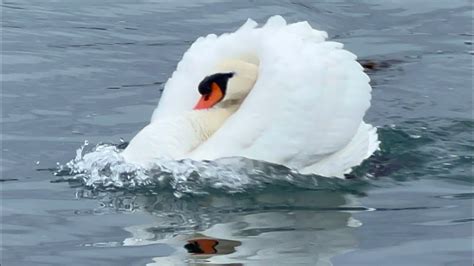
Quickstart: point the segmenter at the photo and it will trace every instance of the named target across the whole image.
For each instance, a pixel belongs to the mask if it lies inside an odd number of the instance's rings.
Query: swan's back
[[[343,49],[343,44],[326,41],[327,36],[326,32],[314,30],[307,22],[288,24],[281,16],[273,16],[262,28],[256,28],[257,24],[250,19],[236,32],[219,36],[211,35],[197,40],[184,55],[175,72],[167,83],[159,104],[154,113],[152,120],[190,110],[199,98],[196,87],[218,61],[226,58],[247,57],[255,56],[259,62],[258,81],[237,112],[229,118],[217,132],[188,156],[194,159],[214,159],[222,157],[239,156],[282,164],[302,171],[333,176],[339,176],[369,156],[379,146],[374,128],[364,123],[362,119],[370,105],[371,91],[368,77],[356,60],[356,56]],[[336,158],[332,161],[327,159]]]

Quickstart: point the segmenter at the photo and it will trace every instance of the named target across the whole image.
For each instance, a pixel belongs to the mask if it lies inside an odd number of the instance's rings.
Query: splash
[[[225,193],[223,194],[260,192],[264,190],[327,190],[363,194],[368,185],[373,186],[393,185],[393,183],[416,178],[456,178],[453,171],[459,175],[459,180],[472,182],[472,177],[466,177],[464,169],[472,163],[470,143],[462,143],[464,149],[446,150],[446,142],[453,142],[455,138],[446,129],[459,128],[459,132],[471,132],[472,122],[459,121],[455,123],[449,122],[442,128],[432,128],[425,122],[412,123],[408,125],[388,126],[379,129],[382,144],[381,149],[346,176],[351,180],[344,180],[313,175],[303,175],[284,166],[242,158],[224,158],[213,161],[171,160],[159,160],[151,169],[144,169],[136,165],[125,162],[121,154],[127,143],[90,145],[87,141],[76,151],[76,157],[68,163],[59,166],[56,172],[59,181],[73,182],[95,191],[108,191],[112,190],[157,193],[165,191],[173,193],[177,197],[189,195]],[[418,172],[421,166],[426,170],[424,174]],[[445,132],[440,138],[440,132]]]
[[[173,160],[161,160],[156,162],[153,167],[145,169],[137,165],[125,162],[120,153],[124,145],[106,144],[98,144],[92,148],[87,141],[76,151],[76,157],[64,165],[60,165],[55,174],[60,178],[58,181],[78,182],[85,187],[97,190],[148,190],[152,191],[171,190],[176,197],[181,197],[188,194],[231,193],[239,193],[257,191],[277,187],[300,189],[325,190],[345,190],[349,185],[347,181],[311,175],[303,175],[293,170],[283,166],[244,158],[224,158],[213,161]]]

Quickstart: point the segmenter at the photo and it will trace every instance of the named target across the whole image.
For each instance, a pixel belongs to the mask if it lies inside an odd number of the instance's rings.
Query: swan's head
[[[230,60],[226,60],[218,64],[214,73],[204,78],[200,83],[198,88],[199,92],[202,96],[194,109],[208,109],[217,106],[227,107],[233,105],[237,105],[241,103],[252,89],[257,79],[258,71],[258,65],[239,59],[232,59]]]

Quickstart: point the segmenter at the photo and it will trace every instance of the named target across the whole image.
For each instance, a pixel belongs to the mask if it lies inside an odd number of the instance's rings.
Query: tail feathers
[[[362,122],[352,140],[348,143],[346,147],[314,164],[299,171],[304,174],[316,174],[329,177],[333,177],[344,178],[344,175],[350,172],[352,168],[360,164],[364,160],[371,156],[379,147],[380,142],[379,142],[376,128],[369,124]]]

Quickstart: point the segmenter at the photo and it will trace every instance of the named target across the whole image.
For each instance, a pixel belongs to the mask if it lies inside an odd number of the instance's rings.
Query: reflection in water
[[[197,233],[196,237],[187,240],[187,244],[184,245],[184,248],[191,254],[198,256],[206,256],[208,257],[213,255],[222,254],[230,254],[236,251],[236,247],[241,245],[241,242],[232,240],[211,238]]]
[[[371,209],[358,207],[353,196],[331,191],[300,190],[300,191],[270,191],[257,194],[210,195],[185,197],[178,200],[170,193],[163,193],[159,195],[142,195],[111,197],[104,198],[104,204],[122,210],[141,210],[152,214],[156,219],[155,223],[125,227],[131,236],[123,240],[123,246],[139,246],[165,244],[174,248],[175,252],[170,256],[153,258],[153,262],[147,265],[181,265],[186,262],[193,265],[206,264],[214,265],[231,264],[258,265],[262,263],[266,265],[291,265],[298,264],[321,265],[332,265],[330,259],[334,256],[352,250],[357,244],[353,232],[354,228],[361,226],[360,222],[351,217],[351,212],[366,211]]]

